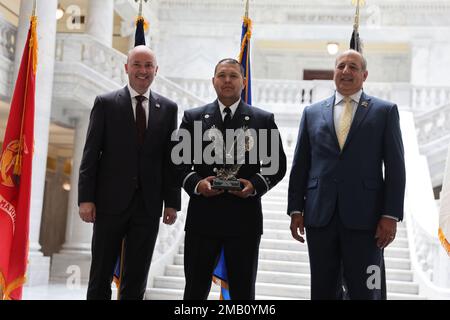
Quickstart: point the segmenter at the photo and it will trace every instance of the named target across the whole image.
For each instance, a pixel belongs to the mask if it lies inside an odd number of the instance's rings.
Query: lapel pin
[[[363,101],[361,104],[361,106],[366,107],[364,108],[368,107],[368,101]]]
[[[206,119],[208,119],[210,117],[209,114],[207,114],[203,117]]]
[[[161,107],[159,103],[157,103],[155,104],[156,108],[160,108]]]

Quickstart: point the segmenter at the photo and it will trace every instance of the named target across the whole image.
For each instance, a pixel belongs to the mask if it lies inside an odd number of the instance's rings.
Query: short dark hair
[[[235,64],[239,65],[240,69],[239,67],[242,76],[245,78],[244,71],[244,69],[241,63],[235,59],[231,58],[227,58],[220,60],[215,67],[214,71],[214,75],[216,74],[218,66],[223,63],[230,64]]]

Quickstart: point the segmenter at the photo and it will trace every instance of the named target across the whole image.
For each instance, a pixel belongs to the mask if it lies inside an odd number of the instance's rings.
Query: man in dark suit
[[[402,220],[405,185],[405,175],[404,154],[397,105],[369,96],[361,89],[368,75],[366,59],[353,49],[339,55],[336,60],[334,76],[337,91],[332,97],[307,107],[303,113],[290,177],[288,197],[288,213],[291,217],[291,232],[294,238],[302,242],[305,227],[311,268],[311,299],[336,299],[342,282],[341,271],[348,290],[347,294],[350,299],[383,299],[382,287],[386,285],[382,275],[384,268],[383,249],[394,240],[397,222]]]
[[[177,127],[177,104],[149,90],[158,69],[155,54],[146,46],[138,46],[130,51],[125,67],[130,81],[126,87],[97,97],[91,113],[86,142],[80,167],[79,184],[79,214],[83,221],[94,224],[92,244],[92,258],[87,299],[111,299],[111,282],[117,257],[121,250],[122,239],[125,239],[123,270],[120,292],[120,299],[142,299],[145,292],[148,273],[164,204],[163,223],[174,224],[181,201],[181,190],[174,182],[174,167],[170,159],[172,144],[170,136]]]
[[[195,137],[197,129],[202,134],[196,134],[201,139],[192,141],[190,156],[180,168],[183,187],[190,197],[186,223],[184,262],[186,282],[184,299],[207,299],[210,290],[213,271],[223,246],[228,276],[228,280],[231,299],[254,299],[259,247],[261,235],[263,231],[263,221],[261,205],[261,197],[282,179],[286,170],[286,159],[273,114],[264,111],[258,108],[249,106],[240,99],[244,84],[243,68],[235,59],[225,59],[218,62],[212,82],[219,98],[211,104],[185,111],[180,130],[187,132],[189,137]],[[255,134],[249,140],[250,147],[245,149],[245,159],[237,174],[242,187],[241,191],[225,191],[212,188],[212,182],[217,174],[224,166],[221,159],[209,162],[204,159],[194,159],[197,148],[196,142],[203,156],[207,152],[210,141],[201,142],[205,132],[227,129],[226,149],[233,144],[230,136],[236,129],[251,129]],[[265,148],[270,159],[260,155]],[[250,154],[256,155],[252,162]],[[218,153],[222,152],[221,144]]]

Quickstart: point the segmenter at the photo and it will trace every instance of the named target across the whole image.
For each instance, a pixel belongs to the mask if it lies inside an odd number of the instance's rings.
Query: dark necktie
[[[226,146],[226,129],[230,129],[231,127],[231,109],[228,107],[227,107],[222,111],[226,114],[223,120],[223,139],[225,144],[224,153],[224,160],[225,162],[227,152],[225,151],[227,150]]]
[[[231,128],[231,111],[229,107],[227,107],[222,111],[226,114],[223,121],[224,126],[224,132],[225,130],[226,129]]]
[[[142,103],[146,99],[144,96],[140,95],[135,97],[137,101],[136,108],[136,121],[138,137],[138,142],[141,146],[144,142],[145,135],[146,129],[146,120],[145,111]]]

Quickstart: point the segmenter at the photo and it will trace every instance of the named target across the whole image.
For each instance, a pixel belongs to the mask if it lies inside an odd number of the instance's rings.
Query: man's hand
[[[246,198],[255,193],[255,189],[253,185],[249,180],[243,179],[239,179],[239,180],[244,186],[244,187],[242,190],[238,191],[229,191],[229,193],[239,197],[242,198]]]
[[[381,249],[383,249],[387,247],[395,238],[397,225],[397,221],[391,218],[385,217],[381,217],[381,219],[379,220],[376,232],[375,237],[377,240],[377,246]]]
[[[299,241],[304,244],[305,239],[301,236],[304,236],[304,218],[303,214],[297,213],[291,215],[291,221],[290,228],[292,236],[295,240]]]
[[[81,218],[84,222],[91,223],[95,222],[96,216],[96,207],[94,203],[92,202],[81,202],[79,208],[79,214]]]
[[[164,210],[163,219],[163,223],[170,225],[174,224],[176,221],[177,217],[177,213],[176,209],[172,208],[165,208]]]
[[[205,197],[211,197],[219,195],[223,193],[225,191],[221,190],[212,189],[211,185],[211,181],[215,179],[217,177],[213,176],[210,176],[200,181],[197,188],[197,192],[204,196]]]

